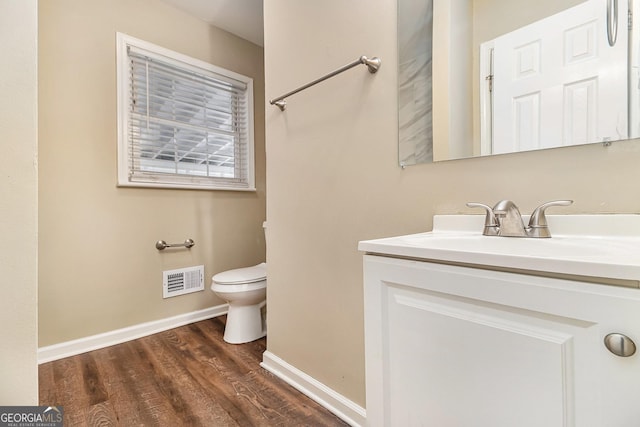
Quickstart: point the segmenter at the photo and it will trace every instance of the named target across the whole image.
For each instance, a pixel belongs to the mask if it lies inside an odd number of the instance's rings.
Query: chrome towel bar
[[[155,246],[157,250],[163,250],[167,248],[176,247],[185,247],[189,249],[195,245],[195,242],[191,239],[186,239],[183,243],[171,244],[166,243],[164,240],[160,240],[156,242]]]
[[[376,57],[368,58],[362,55],[359,59],[336,70],[326,75],[311,82],[285,94],[269,101],[271,105],[275,105],[280,108],[281,111],[284,111],[286,107],[286,98],[310,87],[343,72],[356,66],[362,64],[367,66],[369,72],[373,74],[377,72],[381,65],[381,59]]]

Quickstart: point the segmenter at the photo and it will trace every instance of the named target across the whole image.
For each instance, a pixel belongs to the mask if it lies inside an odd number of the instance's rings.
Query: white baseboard
[[[220,305],[197,311],[183,314],[172,317],[144,323],[108,332],[48,346],[38,348],[38,364],[56,360],[75,355],[125,342],[188,324],[215,317],[228,313],[228,304]]]
[[[344,421],[355,427],[366,425],[366,413],[365,409],[303,372],[276,356],[268,351],[263,352],[263,359],[261,366],[286,382],[330,411]]]

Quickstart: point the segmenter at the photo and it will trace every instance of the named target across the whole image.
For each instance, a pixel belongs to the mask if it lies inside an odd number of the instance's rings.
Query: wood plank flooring
[[[319,405],[259,366],[266,344],[266,338],[242,345],[227,344],[222,339],[226,317],[222,316],[181,327],[125,343],[40,365],[39,370],[40,405],[63,405],[65,427],[76,426],[305,426],[347,426],[344,422]]]

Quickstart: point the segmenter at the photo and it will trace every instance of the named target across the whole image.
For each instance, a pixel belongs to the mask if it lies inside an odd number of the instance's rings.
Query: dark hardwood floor
[[[347,426],[344,422],[307,397],[259,366],[266,344],[266,338],[242,345],[227,344],[222,339],[225,316],[203,321],[110,347],[40,365],[39,370],[40,405],[63,405],[65,427],[76,426]]]

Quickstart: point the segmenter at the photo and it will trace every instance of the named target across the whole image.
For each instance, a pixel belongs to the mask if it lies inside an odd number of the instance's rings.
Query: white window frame
[[[127,35],[122,33],[116,33],[117,49],[117,76],[118,140],[118,186],[133,187],[175,188],[243,191],[255,191],[254,129],[253,104],[253,79],[245,76]],[[216,77],[223,81],[235,81],[246,84],[245,101],[247,106],[246,117],[246,154],[242,168],[246,169],[241,181],[234,178],[197,177],[186,174],[149,174],[141,177],[133,173],[131,164],[137,160],[132,155],[129,126],[131,117],[130,107],[131,91],[131,77],[128,50],[129,46],[144,51],[149,57],[158,59],[163,62],[197,73]]]

